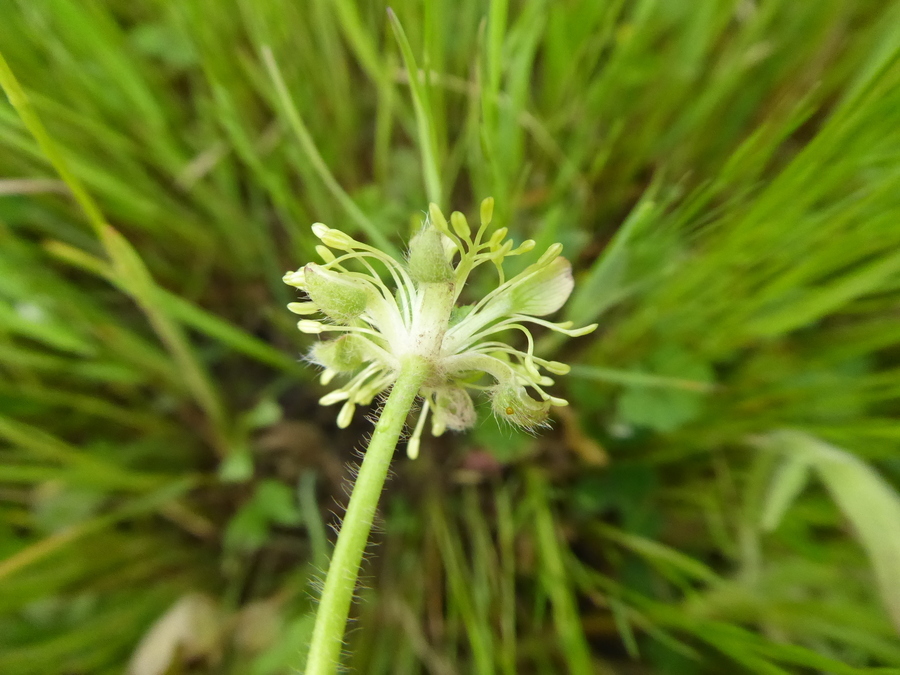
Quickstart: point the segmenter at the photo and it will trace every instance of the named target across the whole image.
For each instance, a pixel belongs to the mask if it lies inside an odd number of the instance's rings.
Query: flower
[[[574,337],[593,332],[597,324],[575,329],[570,322],[554,323],[541,318],[560,309],[574,288],[570,263],[560,256],[562,245],[553,244],[532,264],[507,281],[502,267],[505,258],[530,252],[536,243],[529,239],[515,248],[504,227],[487,236],[493,210],[493,198],[481,204],[481,223],[474,235],[464,215],[455,211],[448,221],[436,205],[431,204],[423,228],[411,240],[408,258],[404,263],[342,232],[317,222],[311,229],[323,244],[316,248],[323,261],[286,274],[283,281],[306,292],[309,300],[289,304],[288,309],[302,316],[323,315],[321,319],[303,318],[297,328],[309,334],[337,333],[336,339],[318,342],[308,358],[323,368],[320,381],[326,385],[338,374],[350,376],[346,384],[319,399],[324,406],[344,402],[337,421],[340,428],[349,425],[357,405],[366,405],[395,382],[402,358],[415,355],[430,364],[429,375],[418,392],[425,402],[408,446],[409,457],[417,456],[424,423],[431,412],[431,431],[436,437],[448,429],[460,431],[475,425],[476,415],[470,391],[487,391],[497,417],[529,430],[545,425],[550,407],[567,405],[566,401],[545,392],[554,381],[543,372],[561,376],[569,371],[568,365],[536,356],[529,323]],[[459,307],[455,305],[472,270],[490,261],[499,276],[497,287],[474,304]],[[496,338],[508,331],[522,332],[528,345],[523,352]]]

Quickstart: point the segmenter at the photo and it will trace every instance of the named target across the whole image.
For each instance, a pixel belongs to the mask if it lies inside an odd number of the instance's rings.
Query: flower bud
[[[331,271],[310,262],[304,269],[305,288],[311,299],[320,309],[323,313],[338,322],[347,323],[360,315],[365,310],[369,296],[369,289],[366,283],[352,278],[347,275]]]
[[[455,431],[461,431],[472,427],[475,423],[477,418],[473,402],[469,394],[462,387],[446,387],[438,390],[435,397],[434,416],[434,426],[441,428],[448,428]]]
[[[545,425],[550,406],[549,402],[535,400],[529,396],[524,387],[509,383],[501,383],[493,389],[492,407],[496,416],[516,425],[529,429]]]
[[[347,334],[333,340],[319,342],[313,347],[310,357],[314,362],[332,371],[341,372],[353,371],[362,366],[365,359],[364,339],[352,334]]]
[[[414,236],[410,244],[409,263],[410,276],[418,283],[437,283],[453,281],[454,276],[453,269],[445,251],[444,242],[444,236],[434,227],[426,227]]]

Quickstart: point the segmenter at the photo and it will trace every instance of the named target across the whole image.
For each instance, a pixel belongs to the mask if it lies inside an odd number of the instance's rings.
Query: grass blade
[[[442,191],[438,161],[438,146],[434,121],[427,89],[421,82],[419,68],[408,40],[399,20],[393,11],[389,7],[388,16],[407,71],[414,107],[427,196],[429,201],[442,207]]]

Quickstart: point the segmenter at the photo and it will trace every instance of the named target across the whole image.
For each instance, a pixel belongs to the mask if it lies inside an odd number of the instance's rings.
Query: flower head
[[[482,202],[480,227],[474,233],[464,215],[455,211],[448,221],[435,204],[431,205],[423,227],[411,240],[408,259],[402,262],[337,230],[318,223],[311,228],[323,245],[316,248],[324,263],[310,264],[283,277],[285,282],[306,292],[308,301],[291,303],[288,309],[303,316],[322,315],[322,319],[303,318],[297,325],[303,333],[337,333],[337,338],[317,343],[309,358],[324,369],[320,378],[324,385],[340,374],[350,376],[346,384],[321,398],[323,406],[344,402],[338,417],[338,426],[347,427],[357,406],[368,404],[395,381],[402,358],[416,356],[429,363],[429,375],[419,391],[425,402],[407,450],[411,457],[417,456],[423,427],[430,411],[432,434],[441,435],[446,429],[463,430],[475,425],[476,415],[470,391],[487,391],[495,415],[527,430],[545,425],[550,407],[568,405],[565,400],[551,396],[545,389],[554,383],[546,373],[563,376],[570,369],[565,364],[536,357],[529,325],[538,325],[571,336],[585,335],[596,329],[596,324],[576,329],[568,322],[554,323],[541,318],[560,309],[572,291],[573,282],[570,263],[560,256],[562,246],[554,243],[538,260],[507,281],[503,268],[504,259],[532,251],[535,242],[529,239],[515,248],[504,227],[487,236],[493,209],[493,199]],[[499,278],[496,288],[473,304],[457,308],[457,301],[472,270],[485,263],[493,263]],[[508,331],[522,332],[527,345],[523,351],[497,338]]]

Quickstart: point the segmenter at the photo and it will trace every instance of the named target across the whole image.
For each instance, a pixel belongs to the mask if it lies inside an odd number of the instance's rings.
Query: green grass
[[[900,3],[868,1],[410,2],[380,3],[334,2],[0,0],[0,257],[0,673],[121,673],[141,639],[178,599],[198,593],[211,601],[206,638],[198,628],[179,632],[196,672],[277,674],[299,664],[312,627],[310,590],[329,550],[334,507],[367,421],[339,432],[301,355],[310,345],[283,306],[294,298],[280,276],[315,257],[311,223],[320,221],[401,252],[430,200],[472,214],[484,196],[496,198],[495,220],[519,239],[564,243],[577,275],[566,318],[602,324],[596,335],[566,344],[544,335],[540,347],[577,366],[556,387],[573,404],[542,437],[511,435],[486,418],[473,433],[426,443],[416,463],[397,457],[348,644],[347,664],[360,673],[862,673],[899,669],[900,510]]]

